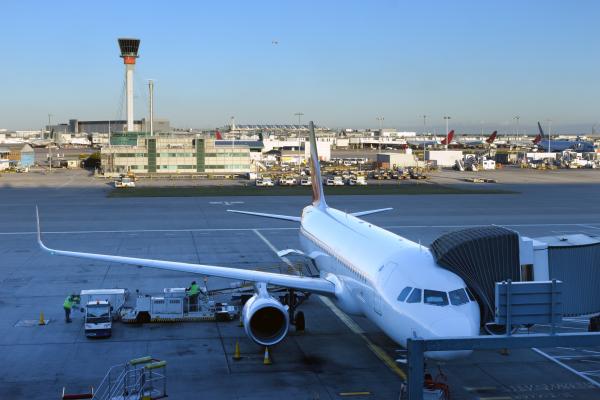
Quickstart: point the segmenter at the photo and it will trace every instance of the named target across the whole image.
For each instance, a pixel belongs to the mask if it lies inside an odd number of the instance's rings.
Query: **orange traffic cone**
[[[265,365],[271,365],[272,363],[269,352],[268,346],[265,346],[264,358],[263,363]]]
[[[240,341],[236,340],[235,349],[233,357],[233,360],[237,360],[236,361],[241,359],[241,356],[239,342]]]
[[[39,325],[46,325],[46,321],[45,321],[43,312],[40,313],[39,321]]]

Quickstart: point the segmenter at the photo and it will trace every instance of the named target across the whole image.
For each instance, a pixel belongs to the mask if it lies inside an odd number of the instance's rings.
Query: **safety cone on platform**
[[[39,325],[46,325],[46,323],[43,312],[40,313],[39,321]]]
[[[265,346],[264,358],[263,363],[265,365],[271,365],[272,363],[269,352],[268,346]]]
[[[233,360],[237,360],[236,361],[241,359],[241,355],[240,350],[239,340],[236,340],[235,349],[233,357]]]

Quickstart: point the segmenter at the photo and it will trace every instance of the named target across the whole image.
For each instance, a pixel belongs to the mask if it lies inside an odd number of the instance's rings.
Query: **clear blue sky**
[[[600,58],[598,29],[599,1],[272,1],[102,1],[94,2],[70,1],[44,2],[4,0],[0,6],[2,33],[0,40],[0,128],[25,129],[42,127],[51,112],[58,123],[69,119],[114,119],[122,116],[123,68],[116,41],[117,37],[137,37],[142,40],[136,74],[136,119],[147,115],[145,80],[156,79],[156,116],[169,118],[174,126],[209,128],[225,124],[233,114],[239,123],[292,123],[298,110],[319,124],[335,127],[377,127],[376,115],[385,116],[385,126],[410,129],[422,125],[420,115],[427,114],[431,125],[443,126],[443,114],[452,116],[451,125],[478,130],[480,126],[510,129],[513,115],[520,114],[522,126],[531,126],[538,120],[551,119],[556,130],[588,129],[599,120]]]

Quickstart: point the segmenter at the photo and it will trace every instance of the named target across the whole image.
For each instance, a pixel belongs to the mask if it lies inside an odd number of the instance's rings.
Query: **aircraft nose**
[[[442,319],[434,323],[431,330],[434,337],[447,337],[470,336],[478,335],[479,331],[479,327],[475,325],[475,321],[465,316],[454,316],[456,317]]]
[[[433,324],[431,328],[432,338],[443,337],[455,337],[476,336],[479,332],[479,326],[474,320],[465,316],[456,316],[454,317],[441,319]],[[450,360],[469,356],[472,352],[472,350],[459,350],[455,351],[441,351],[425,352],[426,357],[438,360]]]

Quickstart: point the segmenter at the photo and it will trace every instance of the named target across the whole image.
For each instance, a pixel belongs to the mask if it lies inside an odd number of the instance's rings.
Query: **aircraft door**
[[[378,279],[378,283],[376,288],[374,288],[373,299],[373,308],[375,313],[381,316],[382,314],[382,292],[387,281],[395,269],[398,265],[394,262],[389,261],[391,262],[387,262],[379,268]]]

